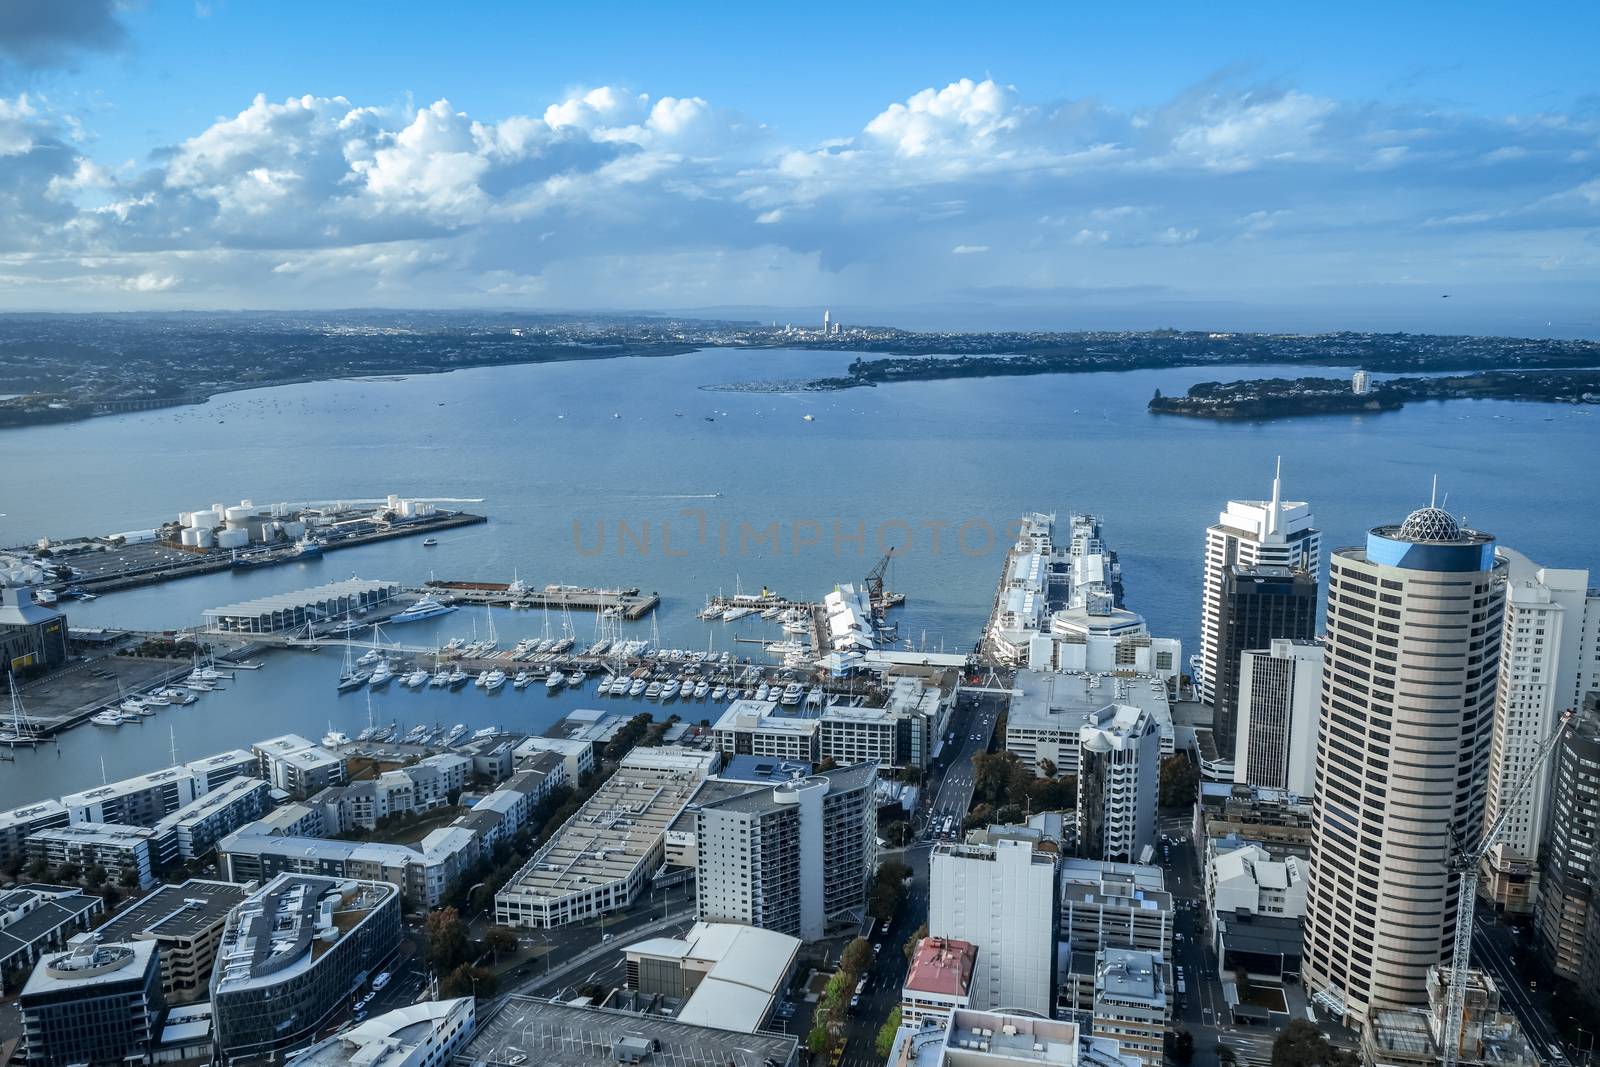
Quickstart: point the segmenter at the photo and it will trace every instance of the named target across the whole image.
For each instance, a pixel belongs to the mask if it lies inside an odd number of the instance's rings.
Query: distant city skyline
[[[1490,6],[1343,7],[1319,13],[1219,13],[1165,7],[1131,13],[1020,7],[980,17],[816,6],[800,11],[547,11],[487,3],[451,13],[404,3],[380,20],[358,7],[256,6],[221,0],[140,6],[86,0],[0,10],[0,198],[9,222],[0,244],[0,310],[456,307],[673,311],[815,324],[830,306],[835,320],[931,329],[1058,328],[1370,329],[1600,337],[1592,294],[1600,276],[1600,125],[1586,45],[1600,29],[1600,13],[1574,4],[1533,21]]]

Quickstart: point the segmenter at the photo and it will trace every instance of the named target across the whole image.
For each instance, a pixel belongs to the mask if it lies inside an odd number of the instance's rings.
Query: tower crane
[[[1445,1023],[1441,1040],[1441,1067],[1457,1067],[1463,1035],[1467,975],[1475,917],[1475,908],[1482,861],[1492,848],[1509,818],[1536,779],[1542,766],[1570,724],[1574,713],[1570,709],[1563,712],[1554,730],[1540,745],[1527,770],[1517,782],[1492,823],[1474,847],[1463,847],[1458,840],[1449,861],[1449,869],[1459,876],[1455,937],[1450,966]]]

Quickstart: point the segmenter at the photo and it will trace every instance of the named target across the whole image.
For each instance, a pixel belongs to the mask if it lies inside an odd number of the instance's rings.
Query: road
[[[851,1012],[845,1029],[846,1049],[841,1063],[846,1067],[882,1067],[883,1057],[877,1055],[874,1046],[878,1032],[895,1007],[899,1005],[908,963],[902,948],[928,916],[928,858],[931,846],[926,843],[918,843],[890,857],[899,859],[911,868],[912,878],[893,919],[874,933],[873,944],[880,947],[875,964],[870,968],[860,1002]]]
[[[988,751],[999,712],[1006,706],[1006,698],[995,694],[963,694],[952,717],[945,745],[938,762],[931,770],[914,826],[921,838],[937,837],[940,825],[947,816],[953,819],[957,834],[971,804],[974,781],[973,756]]]
[[[1518,972],[1514,957],[1513,934],[1511,928],[1496,923],[1480,912],[1475,918],[1472,948],[1472,962],[1489,973],[1500,989],[1502,1010],[1508,1009],[1515,1014],[1529,1042],[1544,1063],[1574,1055],[1572,1050],[1565,1048],[1551,1023],[1547,1004],[1549,992],[1529,989],[1527,982]]]

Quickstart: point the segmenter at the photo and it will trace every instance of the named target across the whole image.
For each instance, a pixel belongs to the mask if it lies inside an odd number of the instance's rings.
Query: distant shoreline
[[[1400,378],[1373,382],[1367,393],[1355,394],[1348,380],[1331,378],[1263,379],[1229,382],[1204,382],[1191,386],[1183,397],[1156,395],[1147,406],[1151,413],[1220,420],[1266,421],[1316,415],[1373,413],[1398,410],[1411,402],[1432,400],[1481,399],[1600,405],[1600,369],[1552,371],[1496,371],[1474,374]]]

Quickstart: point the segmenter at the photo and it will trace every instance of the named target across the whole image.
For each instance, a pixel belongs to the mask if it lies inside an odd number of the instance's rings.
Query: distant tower
[[[1281,460],[1275,472],[1271,500],[1230,501],[1216,524],[1207,529],[1204,561],[1201,653],[1194,679],[1202,702],[1213,703],[1221,672],[1222,638],[1222,600],[1228,569],[1236,564],[1245,567],[1278,566],[1305,571],[1316,577],[1320,567],[1320,532],[1312,526],[1314,520],[1308,503],[1281,500]],[[1286,633],[1269,636],[1298,637],[1302,634]]]
[[[824,311],[822,330],[824,335],[828,335],[831,331],[831,308]]]
[[[1366,395],[1370,392],[1371,384],[1371,378],[1370,373],[1364,370],[1356,370],[1352,376],[1352,390],[1355,395]]]

